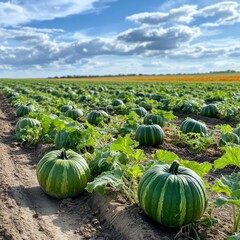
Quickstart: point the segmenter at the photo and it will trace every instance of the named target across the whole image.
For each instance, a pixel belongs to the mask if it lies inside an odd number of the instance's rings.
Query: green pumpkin
[[[71,150],[56,150],[48,153],[41,159],[37,165],[36,170],[37,178],[40,185],[45,192],[49,195],[60,199],[74,197],[78,195],[83,192],[90,178],[90,171],[86,161],[82,156],[75,152]]]
[[[205,106],[201,109],[200,114],[200,115],[208,117],[217,117],[219,112],[218,107],[214,104],[210,104]]]
[[[130,110],[136,112],[138,116],[142,117],[146,115],[147,114],[147,110],[143,107],[137,107]]]
[[[17,106],[16,113],[18,117],[20,117],[28,115],[30,112],[34,111],[34,107],[32,105],[28,104],[26,105],[22,105],[18,107]]]
[[[155,147],[158,146],[163,143],[164,139],[164,133],[162,129],[159,125],[154,124],[152,125],[141,125],[137,128],[135,136],[135,140],[139,141],[140,146],[151,146]]]
[[[65,105],[61,106],[59,110],[64,113],[68,111],[68,110],[72,110],[73,108],[73,106],[68,105]]]
[[[180,126],[180,131],[181,131],[186,134],[189,133],[198,133],[202,135],[205,135],[207,133],[207,129],[205,125],[202,123],[193,119],[187,119],[183,121]]]
[[[101,110],[92,110],[87,116],[87,121],[91,124],[97,125],[98,124],[102,121],[107,122],[105,123],[109,122],[110,118],[108,114],[105,111]]]
[[[26,118],[21,118],[17,123],[15,128],[16,132],[18,132],[22,129],[26,128],[27,127],[31,128],[35,126],[41,126],[41,123],[36,119],[25,117]]]
[[[68,117],[72,118],[74,120],[79,120],[83,115],[83,111],[80,109],[69,109],[69,110],[65,112],[65,115]]]
[[[184,167],[179,166],[179,161],[174,161],[172,165],[156,165],[152,167],[145,172],[140,180],[138,191],[138,196],[140,204],[145,214],[157,222],[168,227],[177,227],[194,222],[202,216],[207,206],[207,202],[208,202],[206,190],[204,183],[200,177],[192,170]]]
[[[124,104],[124,103],[121,99],[117,99],[112,101],[112,106],[123,106]]]
[[[143,123],[147,125],[156,124],[162,127],[164,124],[164,119],[161,115],[155,114],[149,114],[145,116],[143,122]]]

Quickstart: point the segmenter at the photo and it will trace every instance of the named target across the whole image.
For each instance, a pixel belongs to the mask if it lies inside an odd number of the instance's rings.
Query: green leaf
[[[224,155],[218,159],[214,161],[214,168],[217,169],[223,169],[225,166],[230,165],[234,165],[238,167],[240,167],[240,147],[232,148],[234,147],[226,147],[225,150],[226,151]]]
[[[234,200],[236,199],[230,199],[229,198],[228,203],[236,205],[239,207],[240,207],[240,199],[236,200],[238,199]]]
[[[89,193],[92,193],[94,191],[101,193],[105,193],[106,192],[106,188],[107,186],[111,186],[117,189],[121,189],[123,185],[122,175],[123,173],[121,169],[116,169],[118,170],[115,170],[104,172],[99,176],[94,179],[93,181],[88,183],[86,189]]]
[[[208,217],[207,217],[203,219],[197,223],[199,226],[205,226],[209,227],[213,226],[213,225],[218,223],[218,220],[214,218]]]
[[[226,124],[222,124],[224,125],[217,125],[216,127],[218,130],[219,128],[222,133],[227,133],[232,131],[233,129],[230,125]]]
[[[230,188],[231,192],[233,192],[240,189],[240,172],[236,173],[234,172],[229,175],[225,176],[223,176],[220,178],[223,183],[224,184],[228,186]]]
[[[189,168],[195,172],[202,178],[212,169],[212,164],[208,162],[199,163],[195,161],[184,160],[180,160],[180,166],[183,166]]]
[[[151,155],[154,160],[157,160],[158,163],[167,164],[172,164],[173,161],[179,159],[179,158],[175,153],[165,150],[157,150],[156,153]]]
[[[231,196],[231,188],[230,190],[229,186],[225,185],[220,179],[218,179],[213,186],[212,189],[213,192],[222,193],[224,193],[228,195],[229,196]]]
[[[140,165],[136,165],[132,167],[129,167],[127,170],[127,172],[134,178],[140,177],[143,173],[143,167],[142,169]]]
[[[228,202],[228,199],[225,198],[221,196],[217,197],[219,198],[216,198],[214,202],[212,203],[214,203],[216,207],[221,207]]]
[[[136,162],[140,162],[146,159],[146,157],[143,150],[139,149],[138,149],[134,155],[133,156],[133,157],[135,161]]]
[[[236,233],[233,235],[226,238],[225,240],[239,240],[240,238],[240,232]]]
[[[110,148],[111,151],[119,151],[126,154],[126,155],[130,155],[134,153],[132,147],[130,146],[134,144],[134,141],[130,139],[130,134],[128,134],[124,137],[119,136],[111,145]]]

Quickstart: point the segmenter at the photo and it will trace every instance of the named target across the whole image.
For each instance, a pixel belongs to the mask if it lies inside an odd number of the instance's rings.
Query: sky
[[[0,0],[0,78],[50,77],[72,75],[107,75],[130,74],[159,74],[196,73],[231,70],[240,71],[240,0],[221,1],[217,0],[127,0],[16,0],[9,1]]]

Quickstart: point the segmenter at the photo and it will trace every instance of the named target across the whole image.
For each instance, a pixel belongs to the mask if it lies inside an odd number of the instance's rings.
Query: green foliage
[[[240,216],[240,172],[234,173],[233,171],[233,173],[227,176],[223,176],[215,182],[215,183],[212,188],[212,192],[222,193],[226,194],[227,197],[221,195],[217,197],[214,203],[216,207],[221,207],[226,204],[230,205],[232,207],[233,217],[233,227],[232,231],[233,233],[238,231],[239,230]]]
[[[104,172],[93,180],[93,181],[88,183],[86,189],[87,191],[91,193],[94,191],[101,193],[105,193],[106,191],[106,187],[109,186],[113,187],[116,189],[121,189],[123,185],[123,182],[122,177],[123,173],[121,169],[115,169],[117,170],[108,171]]]
[[[240,147],[238,147],[234,148],[229,146],[224,148],[225,152],[225,154],[221,157],[214,161],[214,168],[217,169],[222,169],[228,165],[233,165],[237,167],[240,167]]]
[[[202,136],[201,134],[197,133],[189,133],[185,134],[180,131],[177,131],[173,133],[171,143],[176,144],[174,145],[185,147],[189,147],[192,151],[197,152],[207,151],[210,148],[216,144],[216,142],[215,137],[213,132],[207,135]]]

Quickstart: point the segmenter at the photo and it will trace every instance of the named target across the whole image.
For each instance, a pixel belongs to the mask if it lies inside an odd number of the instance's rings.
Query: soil
[[[0,94],[0,150],[1,154],[0,161],[0,240],[5,239],[43,240],[52,239],[64,240],[67,239],[119,240],[126,239],[132,240],[147,239],[147,240],[154,239],[169,240],[173,239],[179,229],[173,229],[167,228],[155,223],[142,212],[138,206],[130,204],[119,192],[110,193],[106,195],[90,194],[85,192],[77,198],[60,200],[52,198],[45,194],[39,186],[36,177],[36,165],[46,151],[50,150],[51,146],[39,144],[36,148],[23,148],[13,140],[14,130],[17,119],[15,114],[15,110],[11,108],[4,96]],[[217,218],[218,222],[214,227],[207,229],[202,229],[201,234],[201,239],[208,240],[220,240],[225,238],[229,232],[232,224],[231,209],[226,207],[223,209],[213,211],[213,217]],[[209,159],[210,156],[194,154],[190,159],[201,161],[202,158]],[[179,154],[180,148],[167,143],[163,148],[173,150]],[[186,160],[189,153],[185,148],[181,154]],[[209,175],[207,180],[212,181],[214,177]],[[156,149],[150,149],[148,153],[156,151]],[[218,156],[211,156],[211,161]],[[211,193],[210,200],[215,197]]]

